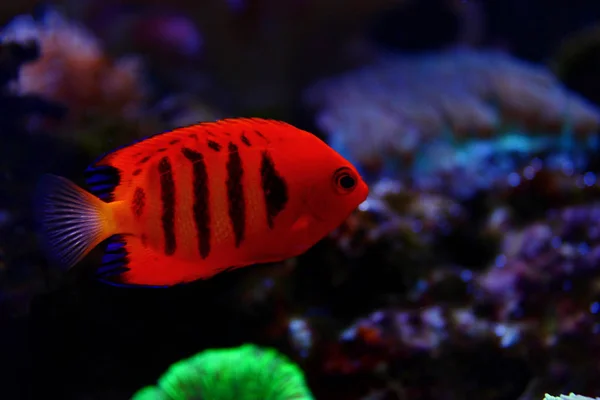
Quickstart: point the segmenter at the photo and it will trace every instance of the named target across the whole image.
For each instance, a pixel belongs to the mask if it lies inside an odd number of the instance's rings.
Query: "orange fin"
[[[50,260],[66,269],[71,268],[87,255],[91,250],[112,234],[106,222],[106,214],[108,205],[101,200],[79,187],[68,179],[53,175],[45,175],[39,182],[35,198],[35,213],[42,246]]]

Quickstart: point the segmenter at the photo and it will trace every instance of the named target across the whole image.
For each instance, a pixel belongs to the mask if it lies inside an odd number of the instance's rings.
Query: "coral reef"
[[[290,348],[308,371],[316,396],[331,399],[411,398],[428,399],[464,398],[467,393],[477,393],[477,397],[536,399],[550,391],[563,392],[573,389],[588,393],[600,393],[594,377],[599,372],[587,354],[597,348],[598,316],[600,312],[597,271],[598,190],[591,173],[564,175],[562,183],[550,184],[554,172],[531,188],[533,179],[510,189],[499,187],[487,189],[494,194],[481,205],[474,200],[461,203],[441,193],[406,190],[399,182],[383,181],[373,186],[372,197],[329,239],[336,243],[339,250],[333,254],[323,248],[311,257],[302,257],[289,282],[310,288],[311,294],[295,294],[292,307],[278,317],[287,327]],[[341,390],[330,389],[328,385],[351,376],[353,384]],[[338,321],[352,320],[343,328],[326,320],[333,317]],[[526,397],[521,397],[530,383],[534,383]],[[328,263],[310,264],[323,257]],[[481,372],[474,373],[475,365],[481,365]],[[483,366],[495,364],[494,372]],[[573,383],[574,374],[580,376],[578,383]]]
[[[81,25],[67,20],[53,8],[47,8],[37,19],[28,15],[18,16],[2,29],[0,37],[4,42],[26,43],[35,42],[39,48],[39,57],[34,61],[23,66],[10,89],[11,93],[20,96],[36,96],[61,105],[68,111],[60,123],[39,117],[27,117],[27,123],[37,131],[49,133],[91,154],[103,153],[114,146],[125,143],[156,130],[153,121],[142,120],[148,88],[142,77],[142,66],[140,60],[134,57],[126,57],[115,60],[105,53],[99,41]]]
[[[146,92],[146,88],[140,80],[140,61],[134,58],[125,58],[114,61],[104,53],[100,44],[85,28],[64,19],[57,11],[49,10],[37,21],[31,16],[19,16],[3,29],[2,34],[3,39],[17,42],[33,40],[37,41],[40,47],[41,57],[21,69],[16,92],[23,94],[34,94],[67,105],[71,117],[78,119],[85,118],[86,114],[98,113],[103,117],[112,117],[116,116],[134,118],[139,115]]]
[[[118,58],[112,57],[103,47],[102,42],[81,24],[67,19],[54,8],[45,8],[38,18],[27,15],[18,16],[2,30],[1,37],[5,40],[19,43],[38,42],[40,57],[21,68],[11,91],[20,96],[34,95],[63,105],[69,112],[59,125],[49,125],[47,119],[29,119],[29,125],[45,126],[54,134],[72,142],[93,156],[115,147],[166,129],[203,120],[214,119],[219,113],[196,98],[192,100],[183,95],[168,95],[154,100],[145,67],[140,56],[129,55]]]
[[[566,129],[578,136],[588,136],[600,126],[600,112],[581,97],[566,90],[552,74],[544,68],[517,60],[501,52],[478,50],[455,49],[438,54],[411,56],[383,56],[372,65],[317,83],[306,91],[306,103],[317,109],[316,123],[327,134],[333,145],[355,160],[366,166],[381,166],[386,158],[413,159],[424,146],[443,140],[449,141],[470,138],[498,137],[510,133],[544,133],[558,136]]]

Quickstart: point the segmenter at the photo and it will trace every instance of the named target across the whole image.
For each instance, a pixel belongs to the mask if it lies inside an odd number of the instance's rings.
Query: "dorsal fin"
[[[101,199],[106,202],[112,202],[114,199],[114,189],[121,183],[121,174],[119,170],[110,166],[99,166],[97,167],[89,166],[84,173],[85,180],[90,192]]]
[[[140,139],[104,154],[88,167],[85,172],[86,182],[91,192],[105,201],[113,201],[116,188],[122,186],[128,186],[135,176],[139,174],[146,163],[153,159],[156,155],[183,147],[204,148],[214,151],[227,151],[227,143],[233,141],[241,147],[250,147],[257,144],[264,146],[285,136],[286,128],[294,128],[290,125],[280,121],[257,118],[229,118],[211,122],[204,122],[163,132]]]

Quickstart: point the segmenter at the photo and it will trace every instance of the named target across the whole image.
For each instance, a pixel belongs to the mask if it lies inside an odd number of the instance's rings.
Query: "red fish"
[[[37,215],[41,228],[41,238],[49,259],[68,269],[74,266],[96,246],[108,239],[102,264],[97,271],[99,279],[115,284],[165,286],[208,278],[224,270],[259,263],[276,262],[302,254],[343,222],[367,197],[368,188],[353,166],[324,142],[312,134],[283,122],[253,118],[241,118],[202,123],[159,134],[114,151],[102,157],[86,170],[87,192],[65,178],[49,175],[43,179],[37,197]]]

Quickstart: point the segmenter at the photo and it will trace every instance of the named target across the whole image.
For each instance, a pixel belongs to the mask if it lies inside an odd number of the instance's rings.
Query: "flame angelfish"
[[[99,279],[116,284],[166,286],[210,277],[223,270],[261,263],[280,261],[303,253],[344,221],[368,195],[368,188],[354,167],[324,142],[312,134],[279,121],[250,118],[240,118],[201,123],[159,134],[114,151],[102,157],[86,170],[87,192],[65,178],[47,174],[43,180],[35,200],[42,242],[50,259],[67,269],[73,267],[95,247],[106,240],[106,247],[101,266],[96,270]]]

